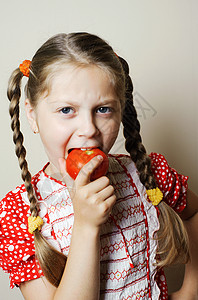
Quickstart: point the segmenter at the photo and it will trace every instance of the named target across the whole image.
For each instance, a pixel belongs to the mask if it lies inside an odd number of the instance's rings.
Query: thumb
[[[98,156],[93,157],[90,161],[83,166],[77,176],[75,181],[79,186],[83,186],[89,183],[91,175],[96,168],[100,165],[103,159],[104,158],[100,155],[96,155]]]

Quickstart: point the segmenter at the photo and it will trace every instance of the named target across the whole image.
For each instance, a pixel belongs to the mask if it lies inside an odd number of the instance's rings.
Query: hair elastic
[[[39,229],[40,231],[42,224],[43,226],[43,221],[41,217],[37,216],[38,217],[29,216],[28,219],[28,229],[29,233],[33,234],[33,232],[37,229]]]
[[[156,206],[160,203],[163,198],[163,194],[159,188],[158,187],[154,189],[146,190],[146,192],[150,200],[154,206]]]
[[[24,76],[29,77],[30,69],[31,61],[29,60],[24,60],[22,64],[19,65],[19,68],[21,72],[22,72]]]

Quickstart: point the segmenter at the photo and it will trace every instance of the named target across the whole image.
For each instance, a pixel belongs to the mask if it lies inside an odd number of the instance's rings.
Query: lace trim
[[[148,202],[147,198],[146,189],[142,184],[139,179],[138,173],[134,163],[132,161],[129,165],[128,163],[127,169],[131,175],[132,173],[133,175],[133,180],[136,185],[137,188],[139,193],[147,216],[149,233],[150,249],[150,253],[149,266],[150,272],[151,290],[152,300],[159,299],[160,294],[160,290],[155,279],[155,276],[157,272],[157,267],[155,266],[156,260],[156,255],[157,247],[158,245],[156,240],[155,239],[155,234],[157,230],[159,230],[160,225],[158,219],[157,212],[156,208],[151,204],[153,203]],[[134,171],[135,168],[135,173]]]

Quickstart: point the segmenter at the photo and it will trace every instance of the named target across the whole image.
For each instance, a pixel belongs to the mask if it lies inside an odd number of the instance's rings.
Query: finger
[[[103,159],[103,157],[99,155],[91,159],[88,163],[83,166],[75,180],[78,185],[82,186],[88,184],[90,181],[90,177],[93,172],[101,163]]]
[[[108,185],[106,188],[100,189],[102,190],[98,192],[97,195],[98,199],[101,199],[98,201],[104,201],[110,197],[114,195],[114,189],[112,185]]]
[[[90,193],[97,193],[106,188],[110,183],[109,178],[105,176],[103,176],[95,180],[88,183],[89,189]]]
[[[115,194],[113,194],[113,195],[106,199],[101,205],[103,206],[104,212],[108,214],[111,213],[112,209],[116,202],[116,198],[117,199]]]

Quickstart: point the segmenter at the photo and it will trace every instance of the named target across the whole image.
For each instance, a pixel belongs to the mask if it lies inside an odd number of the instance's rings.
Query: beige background
[[[38,48],[48,37],[59,32],[86,31],[97,34],[109,41],[117,53],[127,59],[131,67],[131,75],[133,79],[135,90],[135,102],[142,127],[142,133],[143,141],[149,152],[154,151],[164,154],[171,165],[189,177],[189,187],[198,193],[197,177],[198,165],[198,77],[198,2],[194,0],[108,0],[95,1],[91,0],[76,1],[52,0],[1,1],[0,9],[1,57],[0,75],[1,80],[0,91],[1,100],[0,121],[1,141],[0,154],[1,178],[0,199],[4,196],[6,192],[21,182],[18,164],[14,152],[8,112],[8,101],[6,97],[7,82],[11,72],[25,59],[30,59]],[[22,126],[25,136],[25,144],[27,148],[29,165],[32,173],[38,171],[47,160],[38,137],[32,134],[22,112]],[[0,270],[0,279],[1,299],[23,299],[18,289],[10,290],[7,276]],[[122,133],[120,135],[112,151],[124,153]],[[177,270],[175,278],[169,280],[173,288],[177,288],[178,280]]]

